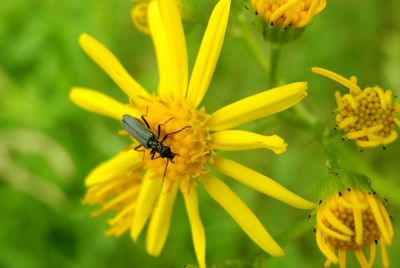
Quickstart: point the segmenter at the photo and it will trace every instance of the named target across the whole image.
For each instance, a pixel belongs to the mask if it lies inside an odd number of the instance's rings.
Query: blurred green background
[[[136,245],[127,234],[117,239],[102,236],[107,228],[106,220],[110,215],[94,218],[88,216],[95,208],[80,205],[85,192],[84,179],[91,169],[129,144],[129,140],[116,134],[120,127],[118,122],[82,110],[69,102],[68,93],[72,86],[83,86],[96,89],[123,101],[125,97],[113,82],[80,49],[77,40],[80,33],[86,32],[94,36],[112,50],[131,74],[147,88],[155,88],[157,81],[157,69],[152,43],[149,37],[138,32],[131,24],[129,12],[134,4],[126,0],[80,1],[0,0],[0,267],[179,267],[196,265],[189,226],[181,196],[177,199],[169,237],[160,258],[153,258],[145,253],[144,234]],[[396,95],[400,95],[400,42],[399,1],[336,0],[328,2],[326,9],[316,17],[298,40],[284,46],[279,73],[281,80],[286,82],[309,81],[309,96],[302,102],[325,127],[334,128],[334,90],[343,88],[331,81],[311,73],[310,68],[316,66],[328,68],[345,76],[356,75],[361,86],[376,85],[392,89]],[[200,186],[200,209],[207,236],[207,263],[212,267],[322,267],[324,260],[315,243],[312,220],[307,220],[308,211],[295,209],[231,181],[223,177],[257,214],[265,226],[286,250],[286,257],[271,258],[260,250]],[[306,128],[287,112],[263,119],[242,127],[264,134],[278,134],[289,143],[288,152],[278,156],[265,149],[225,154],[275,179],[286,187],[311,200],[317,201],[317,182],[326,176],[325,162],[320,145],[316,142],[315,131]],[[244,32],[255,30],[243,17],[251,15],[244,7],[245,1],[233,1],[227,35],[212,83],[203,104],[210,113],[222,106],[268,88],[268,76],[255,57]],[[370,176],[380,195],[389,199],[389,210],[394,219],[395,233],[399,232],[400,185],[399,166],[400,141],[396,141],[384,151],[380,148],[360,152],[352,143],[341,142],[338,152],[345,164]],[[185,25],[191,67],[194,61],[208,17],[216,1],[198,1],[185,1]],[[396,252],[400,246],[400,239],[397,235],[389,251],[392,267],[400,266],[400,256]],[[257,43],[267,51],[267,46],[258,36]],[[353,267],[355,257],[349,254],[349,267]],[[379,258],[375,267],[381,267]],[[264,60],[269,61],[266,52]]]

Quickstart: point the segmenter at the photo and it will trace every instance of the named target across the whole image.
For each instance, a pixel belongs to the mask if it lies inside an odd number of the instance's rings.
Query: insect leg
[[[165,125],[171,120],[175,118],[173,117],[170,118],[166,121],[163,123],[158,125],[157,138],[157,140],[160,138],[161,126]]]
[[[164,141],[168,138],[168,136],[176,134],[184,130],[184,129],[191,128],[191,126],[186,126],[184,127],[179,130],[169,133],[164,136],[160,142],[162,143]]]
[[[140,144],[134,148],[134,150],[139,152],[143,152],[143,156],[142,159],[144,162],[145,154],[145,149],[143,149],[139,150],[140,147],[144,147]]]
[[[140,144],[133,149],[136,151],[145,151],[143,150],[137,150],[141,147],[143,146]]]
[[[152,150],[150,154],[151,154],[151,160],[153,160],[161,157],[160,156],[160,155],[156,157],[156,155],[155,157],[156,151]]]
[[[149,124],[147,120],[145,118],[143,114],[141,117],[141,118],[146,125],[148,129],[151,129]]]
[[[166,165],[164,171],[163,180],[163,182],[166,175],[167,168],[168,166],[169,160],[167,157],[167,160]]]

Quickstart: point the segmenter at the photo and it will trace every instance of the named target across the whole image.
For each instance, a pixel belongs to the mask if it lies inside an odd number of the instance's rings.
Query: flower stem
[[[274,43],[270,43],[270,52],[269,71],[269,80],[271,87],[274,87],[278,85],[278,81],[277,76],[279,64],[280,54],[282,46],[279,44]]]
[[[246,19],[245,15],[241,15],[243,16],[239,16],[239,21],[241,24],[239,37],[243,40],[250,50],[254,56],[256,60],[263,70],[267,73],[269,73],[269,65],[267,60],[267,56],[265,50],[263,39],[259,38],[257,38],[257,34],[252,27],[249,27],[249,23]]]

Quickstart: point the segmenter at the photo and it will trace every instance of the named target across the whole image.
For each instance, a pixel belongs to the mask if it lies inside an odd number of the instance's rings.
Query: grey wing
[[[124,114],[122,120],[122,124],[123,128],[145,148],[149,148],[148,141],[154,136],[152,132],[146,127],[137,119],[127,114]]]

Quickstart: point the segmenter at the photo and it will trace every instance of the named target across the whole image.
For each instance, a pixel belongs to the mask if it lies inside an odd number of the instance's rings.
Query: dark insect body
[[[146,149],[151,149],[150,154],[152,159],[163,158],[167,158],[167,161],[164,172],[164,178],[165,176],[169,161],[174,163],[173,158],[179,154],[174,153],[169,146],[164,145],[163,142],[170,136],[178,133],[182,131],[187,128],[190,128],[190,126],[186,126],[176,131],[167,134],[162,138],[160,139],[161,126],[164,125],[174,118],[169,119],[164,123],[158,125],[157,130],[157,136],[153,133],[148,122],[143,115],[141,118],[143,120],[144,124],[137,119],[125,113],[122,118],[122,126],[128,133],[130,135],[137,140],[140,144],[133,149],[137,150],[141,147],[144,147]],[[158,153],[158,156],[155,154]]]

